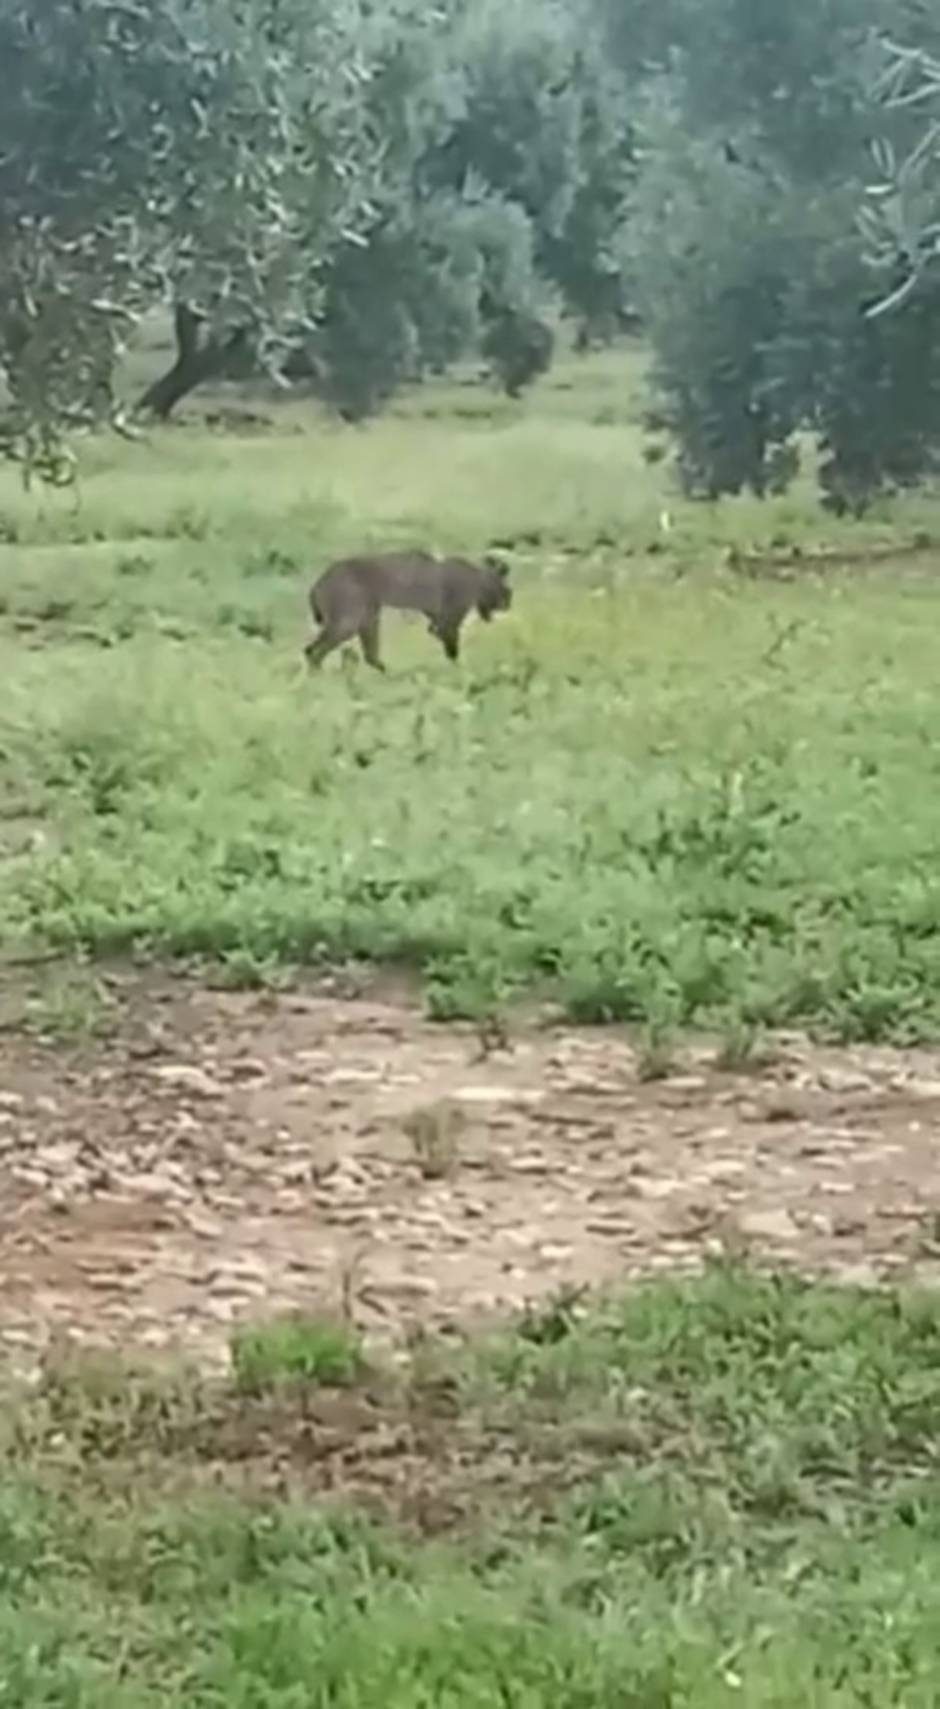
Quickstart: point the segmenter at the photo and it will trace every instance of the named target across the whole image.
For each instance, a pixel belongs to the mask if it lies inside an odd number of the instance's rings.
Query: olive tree
[[[906,280],[902,245],[893,254],[894,277],[880,283],[871,268],[871,243],[856,217],[871,173],[871,140],[883,127],[882,104],[870,74],[880,44],[871,23],[896,11],[901,0],[817,0],[790,9],[741,0],[686,1],[687,38],[652,83],[640,128],[645,163],[624,239],[640,282],[654,358],[655,419],[675,437],[679,473],[688,491],[710,497],[748,487],[759,494],[786,485],[798,466],[799,435],[809,432],[819,446],[818,470],[824,502],[838,512],[860,512],[879,491],[913,484],[934,467],[940,445],[940,292],[923,289],[906,316],[877,315],[872,309]],[[899,142],[911,120],[899,110],[895,127]],[[918,238],[923,253],[931,242],[929,222]],[[712,41],[701,29],[707,15]]]
[[[176,301],[181,367],[197,352],[220,351],[250,337],[262,351],[276,338],[279,317],[307,295],[307,274],[316,253],[351,216],[358,193],[358,156],[367,145],[358,122],[361,70],[355,49],[357,14],[328,0],[132,0],[3,0],[0,4],[0,364],[7,394],[1,447],[54,475],[63,473],[62,430],[111,412],[113,357],[136,313],[161,297]]]
[[[348,416],[366,415],[404,382],[476,348],[511,394],[535,378],[551,358],[550,311],[560,303],[590,333],[616,328],[626,299],[618,235],[634,170],[630,101],[624,76],[605,48],[601,0],[444,0],[432,9],[414,0],[129,0],[0,0],[0,362],[5,398],[0,447],[53,475],[67,473],[66,434],[77,423],[119,417],[111,389],[116,355],[140,312],[156,302],[172,307],[177,349],[171,366],[148,386],[136,408],[164,419],[195,386],[212,377],[258,371],[309,378],[322,396]]]
[[[588,335],[615,331],[628,296],[617,238],[636,170],[629,83],[605,56],[600,17],[594,4],[547,4],[540,0],[484,0],[466,12],[456,36],[456,50],[465,78],[465,109],[432,168],[456,187],[472,178],[519,208],[531,225],[534,268]]]
[[[940,257],[940,28],[935,27],[936,53],[923,46],[909,47],[889,40],[881,42],[875,91],[881,102],[882,125],[873,145],[873,170],[862,212],[862,224],[869,241],[869,259],[885,280],[885,288],[869,312],[873,319],[900,307],[935,285]]]

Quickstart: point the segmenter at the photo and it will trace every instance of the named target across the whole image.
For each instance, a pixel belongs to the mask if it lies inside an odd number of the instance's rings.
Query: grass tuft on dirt
[[[248,1325],[236,1331],[232,1339],[231,1356],[236,1384],[246,1393],[258,1393],[297,1381],[341,1387],[352,1383],[364,1368],[364,1355],[360,1338],[352,1327],[344,1322],[294,1314],[263,1324]]]
[[[6,1700],[21,1709],[64,1703],[122,1708],[321,1704],[356,1709],[516,1704],[527,1709],[730,1704],[926,1706],[935,1702],[940,1636],[935,1607],[940,1548],[936,1421],[940,1389],[936,1299],[925,1294],[836,1290],[720,1265],[698,1280],[652,1282],[600,1307],[567,1300],[486,1342],[421,1348],[410,1368],[372,1377],[363,1391],[325,1391],[321,1374],[276,1396],[245,1394],[236,1369],[230,1381],[101,1371],[54,1364],[31,1393],[7,1404],[0,1509],[0,1646]]]

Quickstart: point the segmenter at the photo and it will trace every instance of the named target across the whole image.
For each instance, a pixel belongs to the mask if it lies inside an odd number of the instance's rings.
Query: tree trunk
[[[203,317],[187,303],[181,302],[175,308],[174,315],[177,355],[173,365],[147,388],[138,402],[137,412],[150,414],[166,421],[180,400],[206,381],[224,374],[243,349],[247,336],[246,328],[236,328],[223,342],[213,335],[202,338]]]

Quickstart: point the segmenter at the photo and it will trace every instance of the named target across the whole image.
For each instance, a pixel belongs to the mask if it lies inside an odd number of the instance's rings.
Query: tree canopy
[[[0,9],[0,355],[11,399],[4,430],[7,448],[54,461],[61,426],[109,411],[114,353],[134,313],[162,296],[197,303],[216,329],[250,325],[263,348],[283,311],[304,295],[305,276],[324,246],[353,219],[369,146],[359,116],[365,73],[352,49],[355,20],[330,0],[56,0],[5,0]]]
[[[120,418],[113,385],[116,358],[141,312],[158,302],[174,308],[178,355],[138,404],[161,417],[205,377],[262,370],[307,383],[349,419],[374,412],[402,385],[476,350],[513,396],[549,365],[559,316],[575,322],[580,344],[616,336],[639,315],[652,353],[653,416],[674,441],[679,476],[691,494],[772,490],[791,479],[806,430],[820,443],[822,492],[836,509],[859,509],[883,486],[911,483],[932,467],[940,432],[940,374],[934,375],[940,288],[940,20],[913,0],[503,0],[143,0],[0,0],[0,362],[5,390],[0,447],[54,478],[66,476],[68,431],[78,423]]]

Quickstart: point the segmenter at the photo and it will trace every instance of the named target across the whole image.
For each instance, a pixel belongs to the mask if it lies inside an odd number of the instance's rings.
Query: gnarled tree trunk
[[[189,304],[182,302],[175,305],[174,318],[177,354],[173,365],[147,388],[138,402],[136,411],[153,415],[162,420],[166,420],[180,400],[209,379],[221,377],[229,371],[234,361],[243,352],[247,337],[246,328],[237,328],[223,341],[213,335],[203,336],[204,317]]]

